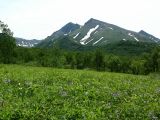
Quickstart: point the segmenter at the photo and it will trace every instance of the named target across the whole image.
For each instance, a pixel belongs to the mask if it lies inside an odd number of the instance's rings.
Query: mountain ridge
[[[57,42],[61,42],[60,39],[64,37],[68,37],[70,40],[70,42],[76,43],[76,44],[84,46],[104,46],[104,45],[116,43],[122,41],[128,41],[141,42],[146,43],[146,42],[150,43],[154,43],[158,44],[160,43],[160,39],[142,30],[138,32],[133,31],[120,27],[116,25],[105,22],[92,18],[85,22],[82,26],[76,23],[69,22],[60,29],[54,32],[36,45],[33,46],[40,47],[50,47],[58,44],[57,43]],[[67,47],[72,47],[70,46],[69,46]]]
[[[32,40],[28,40],[21,38],[15,37],[17,47],[18,46],[30,48],[35,46],[42,41],[39,40],[33,39]]]

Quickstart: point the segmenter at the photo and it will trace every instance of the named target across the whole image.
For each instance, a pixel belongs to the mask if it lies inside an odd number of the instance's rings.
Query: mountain
[[[159,39],[148,33],[142,30],[138,33],[142,35],[143,35],[143,36],[148,38],[156,42],[156,43],[160,42],[160,39]]]
[[[97,20],[96,20],[92,18],[84,24],[84,26],[70,34],[71,37],[75,39],[75,41],[76,41],[82,45],[99,46],[105,45],[111,43],[113,43],[121,41],[127,41],[144,42],[150,42],[152,43],[160,41],[160,39],[157,39],[156,37],[142,34],[142,32],[137,33],[137,32],[132,31],[128,30],[125,29],[112,24],[107,23]]]
[[[33,47],[41,42],[40,40],[34,40],[36,39],[30,40],[28,40],[20,38],[16,38],[15,37],[17,46],[28,47]]]
[[[37,45],[43,47],[48,47],[52,46],[53,43],[54,45],[54,40],[55,40],[62,37],[70,35],[72,32],[78,29],[80,29],[81,26],[79,24],[75,24],[71,22],[69,23],[64,26],[59,30],[55,32],[50,36],[49,36],[44,40],[40,43]]]
[[[157,38],[153,36],[142,30],[140,32],[136,32],[122,28],[118,26],[101,21],[92,18],[89,20],[82,26],[73,23],[69,23],[63,27],[59,30],[55,32],[50,36],[45,39],[41,43],[36,46],[41,47],[52,47],[58,45],[62,47],[63,48],[61,44],[65,44],[65,46],[66,48],[68,43],[68,48],[72,47],[71,44],[73,45],[80,46],[76,48],[82,48],[82,46],[88,47],[89,46],[95,47],[96,46],[104,46],[117,43],[121,41],[127,42],[128,41],[134,42],[136,43],[141,42],[145,44],[146,43],[151,43],[155,44],[160,43],[160,39]],[[67,38],[67,39],[65,38],[66,36]]]

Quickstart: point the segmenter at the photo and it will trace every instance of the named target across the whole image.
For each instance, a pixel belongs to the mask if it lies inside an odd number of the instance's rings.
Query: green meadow
[[[160,76],[157,74],[151,74],[146,76],[125,74],[120,73],[100,72],[85,70],[80,70],[60,69],[40,67],[35,67],[15,65],[0,65],[0,120],[16,120],[20,119],[27,120],[108,120],[106,119],[113,120],[156,120],[160,119]]]

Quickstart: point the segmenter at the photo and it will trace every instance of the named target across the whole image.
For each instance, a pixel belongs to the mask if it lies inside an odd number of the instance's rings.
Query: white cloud
[[[13,35],[20,37],[30,39],[34,38],[41,39],[46,37],[61,27],[68,22],[74,22],[82,24],[92,17],[93,18],[101,20],[110,23],[118,25],[124,28],[136,31],[143,29],[152,34],[160,38],[159,30],[159,26],[160,16],[158,13],[160,10],[159,6],[160,2],[159,0],[119,0],[121,1],[115,0],[25,0],[27,1],[17,0],[12,1],[10,0],[0,0],[0,19],[7,23],[15,34]]]

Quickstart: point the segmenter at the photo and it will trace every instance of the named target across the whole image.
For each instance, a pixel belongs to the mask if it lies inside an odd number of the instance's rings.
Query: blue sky
[[[117,25],[124,28],[138,32],[142,29],[160,38],[160,15],[159,13],[160,9],[159,4],[160,6],[160,0],[103,0],[0,0],[0,20],[8,24],[10,28],[14,33],[14,36],[29,39],[42,39],[52,34],[52,33],[60,28],[64,25],[69,22],[74,22],[83,25],[88,19],[93,18]]]

